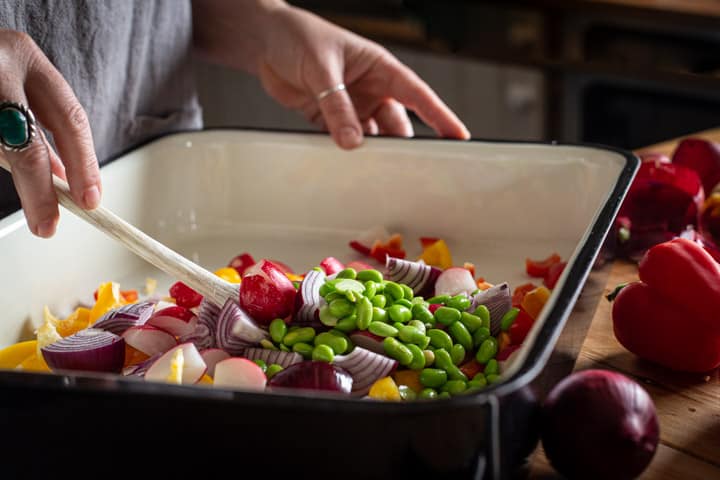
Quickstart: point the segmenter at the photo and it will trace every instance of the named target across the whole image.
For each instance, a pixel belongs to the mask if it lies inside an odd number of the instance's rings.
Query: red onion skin
[[[544,450],[553,467],[561,474],[571,479],[628,480],[635,478],[643,472],[654,456],[659,440],[659,425],[653,401],[644,389],[634,381],[619,373],[603,370],[587,370],[572,374],[556,385],[545,400],[542,409],[541,433]]]

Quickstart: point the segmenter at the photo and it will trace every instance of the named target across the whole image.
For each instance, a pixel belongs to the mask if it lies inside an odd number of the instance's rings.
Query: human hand
[[[16,31],[0,29],[0,102],[11,102],[29,106],[38,121],[52,133],[59,155],[49,145],[40,128],[36,124],[36,134],[29,145],[21,151],[10,151],[0,150],[0,155],[10,163],[12,175],[28,225],[32,233],[40,237],[49,237],[54,234],[59,217],[58,202],[52,183],[52,173],[68,181],[73,199],[80,207],[91,209],[99,206],[101,191],[101,180],[88,119],[71,88],[35,43],[28,35]]]
[[[464,125],[427,84],[383,47],[297,8],[286,7],[273,10],[266,32],[270,32],[264,50],[258,57],[257,69],[264,88],[273,98],[286,107],[301,111],[308,120],[328,130],[338,145],[348,150],[362,144],[363,133],[409,137],[413,135],[413,129],[405,108],[413,111],[441,137],[468,139],[470,134]],[[341,83],[348,87],[318,99],[320,93]]]

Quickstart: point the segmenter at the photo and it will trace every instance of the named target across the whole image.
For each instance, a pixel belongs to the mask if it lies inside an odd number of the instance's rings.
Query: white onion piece
[[[207,374],[213,377],[214,375],[215,367],[217,363],[228,358],[230,358],[230,354],[223,350],[218,348],[209,348],[200,351],[200,354],[205,362],[207,367]]]
[[[500,333],[502,317],[509,311],[512,306],[512,299],[510,289],[508,283],[504,282],[479,292],[472,297],[472,302],[468,311],[472,313],[479,305],[485,305],[488,309],[490,313],[490,328],[492,335],[496,336]]]
[[[151,301],[140,302],[121,306],[106,313],[97,320],[91,327],[104,330],[115,334],[120,335],[126,330],[131,327],[144,325],[153,313],[155,303]]]
[[[183,343],[169,350],[160,356],[147,370],[144,376],[146,380],[151,381],[166,382],[171,372],[172,363],[175,351],[182,348],[183,358],[183,366],[181,376],[181,384],[195,384],[205,374],[207,367],[202,357],[193,343]]]
[[[175,336],[159,328],[148,325],[143,325],[130,328],[123,332],[122,336],[127,344],[132,347],[149,356],[152,356],[158,353],[163,353],[177,345],[178,343]]]
[[[326,280],[327,276],[324,272],[313,269],[307,272],[301,283],[296,297],[295,314],[293,317],[293,325],[318,327],[322,325],[319,319],[319,310],[325,304],[325,300],[320,296],[319,290]]]
[[[284,369],[291,365],[303,361],[303,357],[299,353],[293,352],[286,352],[278,350],[273,350],[261,348],[256,348],[248,347],[243,352],[242,356],[251,360],[263,360],[267,365],[276,364],[281,365]]]
[[[398,362],[384,355],[381,355],[357,346],[348,354],[335,356],[333,364],[347,370],[353,378],[351,396],[363,396],[367,394],[374,382],[381,378],[386,377],[397,368]]]
[[[435,284],[442,271],[436,267],[430,266],[423,263],[415,262],[388,256],[386,259],[386,278],[394,282],[408,285],[413,291],[415,295],[427,296],[432,294],[435,288]]]
[[[179,341],[182,343],[189,342],[195,344],[199,350],[208,349],[216,347],[216,343],[215,332],[211,330],[209,326],[204,323],[198,321],[193,332],[191,334],[180,337]]]
[[[220,312],[218,322],[216,334],[216,345],[234,356],[241,355],[245,347],[257,344],[262,340],[269,337],[267,332],[259,327],[247,313],[232,299],[228,299]]]
[[[378,354],[384,354],[383,337],[378,336],[366,330],[364,331],[356,331],[349,335],[349,337],[353,343],[355,345],[371,351]]]
[[[452,296],[464,293],[469,295],[478,288],[476,283],[470,271],[461,267],[452,267],[443,271],[438,277],[435,283],[434,292],[435,296],[444,295],[448,295]]]
[[[104,330],[92,328],[86,328],[49,345],[41,348],[43,358],[52,370],[70,370],[120,373],[124,365],[125,353],[125,342],[122,337]]]

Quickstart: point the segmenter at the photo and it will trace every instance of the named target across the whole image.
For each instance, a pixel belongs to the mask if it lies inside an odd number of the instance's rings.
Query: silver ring
[[[317,101],[319,101],[331,94],[341,91],[346,90],[346,87],[344,83],[340,83],[330,88],[319,93],[316,97]]]
[[[4,150],[8,151],[19,152],[25,150],[32,142],[36,134],[36,123],[34,115],[28,107],[19,103],[7,101],[2,101],[0,104],[0,144]]]

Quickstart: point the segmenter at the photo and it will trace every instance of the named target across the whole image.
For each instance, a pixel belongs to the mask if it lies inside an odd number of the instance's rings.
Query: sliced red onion
[[[204,298],[201,303],[197,314],[198,318],[198,322],[207,325],[212,332],[216,331],[218,319],[220,312],[221,308],[208,300]]]
[[[149,356],[159,353],[163,353],[177,345],[176,337],[169,333],[159,328],[148,325],[142,325],[129,328],[121,335],[128,345]]]
[[[72,370],[120,373],[123,367],[125,358],[125,342],[123,338],[111,332],[94,328],[86,328],[41,349],[43,357],[48,365],[53,370]]]
[[[306,326],[321,326],[322,324],[319,320],[319,310],[326,303],[319,293],[320,288],[327,279],[325,272],[312,269],[304,277],[301,283],[296,296],[295,314],[292,321],[293,325]]]
[[[216,334],[216,345],[234,356],[240,356],[245,348],[259,343],[263,339],[268,338],[268,333],[257,325],[249,315],[232,299],[228,299],[220,312],[218,322]]]
[[[216,348],[209,348],[200,351],[200,354],[205,362],[207,366],[207,375],[214,376],[215,367],[217,363],[231,357],[226,351]]]
[[[365,330],[366,331],[356,331],[349,335],[350,338],[354,345],[364,348],[378,354],[384,354],[383,342],[384,338]]]
[[[127,376],[131,376],[144,377],[146,372],[154,362],[164,354],[162,353],[158,353],[145,360],[140,363],[134,365],[130,365],[122,369],[122,375]]]
[[[386,260],[386,279],[399,283],[405,284],[412,288],[415,295],[426,296],[431,296],[434,291],[436,281],[443,271],[438,268],[421,263],[388,256]]]
[[[485,305],[488,309],[490,313],[490,320],[491,324],[490,328],[493,335],[499,334],[501,326],[501,320],[504,315],[512,306],[512,299],[510,289],[508,283],[504,282],[479,292],[473,296],[471,306],[467,311],[472,312],[480,305]]]
[[[346,370],[352,375],[353,379],[351,396],[364,396],[368,393],[373,383],[379,379],[387,376],[397,368],[398,362],[384,355],[381,355],[357,346],[348,354],[335,356],[333,363],[338,366]]]
[[[189,342],[194,344],[200,350],[212,348],[216,347],[216,343],[215,332],[211,330],[209,326],[204,323],[198,322],[195,326],[195,330],[190,334],[180,337],[180,343],[184,343]]]
[[[276,364],[281,365],[284,369],[291,365],[303,361],[303,357],[299,354],[295,352],[286,352],[278,350],[273,350],[261,348],[256,348],[248,347],[243,351],[242,356],[251,360],[263,360],[267,365]]]
[[[112,310],[106,313],[97,320],[92,326],[94,328],[108,331],[117,335],[121,335],[126,330],[131,327],[144,325],[153,313],[155,302],[149,301],[143,301],[141,302],[125,305]]]

